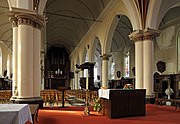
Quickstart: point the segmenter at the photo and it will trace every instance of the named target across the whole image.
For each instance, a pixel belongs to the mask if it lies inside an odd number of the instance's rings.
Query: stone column
[[[100,79],[101,81],[102,75],[102,65],[101,60],[98,60],[97,63],[97,75],[101,76],[100,77],[99,81]]]
[[[154,96],[154,82],[153,77],[154,65],[153,67],[154,63],[154,47],[153,40],[157,35],[158,37],[159,32],[158,31],[154,31],[154,30],[149,29],[144,31],[144,35],[143,40],[144,38],[143,47],[143,69],[144,75],[143,79],[144,87],[142,88],[146,89],[146,97],[149,98],[153,98]]]
[[[40,96],[41,84],[41,62],[40,64],[41,60],[41,30],[40,30],[42,26],[43,25],[39,22],[38,24],[37,20],[35,24],[34,22],[34,35],[33,50],[33,94],[34,92],[33,97],[38,97]]]
[[[84,69],[80,69],[79,71],[78,80],[78,89],[80,89],[80,79],[84,77]]]
[[[137,30],[137,31],[134,32],[130,34],[130,39],[134,41],[135,43],[135,88],[138,89],[142,89],[143,87],[143,35],[142,31]]]
[[[108,87],[108,64],[109,56],[104,54],[102,57],[102,87],[101,88],[107,89]]]
[[[75,70],[75,80],[74,89],[77,90],[78,90],[79,78],[79,70]]]
[[[13,96],[15,101],[20,102],[24,102],[28,103],[29,102],[42,101],[41,97],[40,96],[41,73],[40,58],[41,35],[41,31],[40,29],[42,26],[43,17],[41,16],[42,17],[36,15],[25,13],[25,9],[23,14],[18,12],[12,11],[14,12],[9,12],[11,22],[15,25],[17,25],[13,27]]]
[[[11,63],[12,59],[10,54],[8,54],[7,59],[7,76],[10,80],[11,70]]]
[[[79,75],[80,79],[82,77],[84,77],[84,71],[85,70],[81,69]]]
[[[13,34],[13,67],[12,69],[13,73],[12,84],[13,82],[12,87],[12,98],[16,98],[18,94],[16,93],[18,92],[17,89],[17,82],[18,82],[17,78],[17,74],[18,62],[17,63],[18,57],[18,52],[17,54],[18,46],[18,39],[17,35],[18,37],[18,32],[17,19],[15,17],[11,17],[10,20],[12,22]]]
[[[32,98],[33,96],[33,40],[34,36],[33,29],[33,18],[27,15],[17,15],[18,23],[18,41],[19,39],[18,45],[18,49],[17,54],[18,52],[18,75],[18,99],[28,98]]]

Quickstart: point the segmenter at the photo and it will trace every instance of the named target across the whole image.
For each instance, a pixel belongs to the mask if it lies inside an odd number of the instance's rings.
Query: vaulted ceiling
[[[49,49],[52,46],[57,46],[66,48],[69,53],[71,53],[78,45],[81,40],[90,28],[94,22],[99,23],[103,20],[97,20],[98,17],[106,7],[111,0],[47,0],[47,2],[46,7],[44,11],[44,15],[47,17],[46,30],[46,37],[45,41]],[[127,17],[122,15],[120,15],[119,23],[117,24],[112,41],[112,45],[111,52],[120,51],[122,48],[132,46],[133,42],[129,40],[128,35],[132,32],[132,28],[131,23]],[[0,0],[0,41],[11,50],[12,50],[12,26],[10,21],[9,23],[9,19],[5,12],[7,9],[8,11],[8,5],[7,0]],[[160,29],[164,27],[164,25],[171,21],[172,20],[179,17],[179,7],[176,8],[172,9],[164,16],[164,17],[160,25]]]
[[[48,0],[47,4],[46,5],[46,9],[44,12],[47,18],[47,28],[46,32],[47,32],[46,38],[48,47],[53,45],[67,48],[67,51],[72,52],[77,46],[78,48],[78,44],[94,22],[100,22],[100,20],[97,20],[98,17],[110,0]]]
[[[13,37],[12,30],[12,26],[11,22],[10,22],[8,17],[6,13],[5,12],[7,9],[8,11],[8,5],[7,0],[0,0],[0,42],[4,44],[5,46],[11,50],[12,50],[12,35]]]

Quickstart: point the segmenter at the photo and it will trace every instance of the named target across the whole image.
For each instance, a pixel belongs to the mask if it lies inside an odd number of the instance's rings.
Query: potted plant
[[[52,108],[54,101],[51,97],[48,102],[49,102],[50,108]]]
[[[100,98],[96,98],[98,99],[95,99],[94,104],[94,110],[98,112],[102,109],[101,108]]]

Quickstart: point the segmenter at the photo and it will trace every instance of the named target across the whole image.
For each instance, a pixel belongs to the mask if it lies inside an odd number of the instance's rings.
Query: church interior
[[[17,104],[28,105],[32,118],[23,123],[41,123],[45,124],[50,122],[59,123],[65,118],[67,123],[75,123],[66,120],[70,116],[59,112],[62,117],[53,121],[51,116],[55,110],[62,111],[80,111],[81,117],[89,117],[92,121],[84,120],[75,120],[82,123],[86,122],[91,124],[97,120],[92,117],[94,111],[96,116],[101,118],[106,123],[129,123],[133,122],[139,124],[149,123],[160,124],[157,120],[149,122],[149,114],[155,114],[155,111],[162,112],[162,108],[170,116],[172,111],[174,120],[171,124],[180,122],[177,117],[179,113],[180,99],[180,0],[0,0],[0,105]],[[117,122],[107,120],[103,117],[112,119],[116,118]],[[171,120],[161,120],[165,124]],[[155,118],[166,118],[165,116],[157,117]],[[128,117],[137,118],[134,120]],[[2,113],[0,109],[0,119]],[[76,114],[72,112],[72,117]],[[126,116],[129,120],[126,122]],[[46,114],[49,117],[45,118]]]

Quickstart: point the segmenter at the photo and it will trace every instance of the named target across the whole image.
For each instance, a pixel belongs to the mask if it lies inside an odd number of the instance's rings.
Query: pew
[[[156,105],[159,105],[157,104],[162,105],[163,105],[163,102],[170,102],[174,103],[175,107],[175,109],[179,108],[180,100],[180,99],[170,99],[160,98],[156,98]]]

